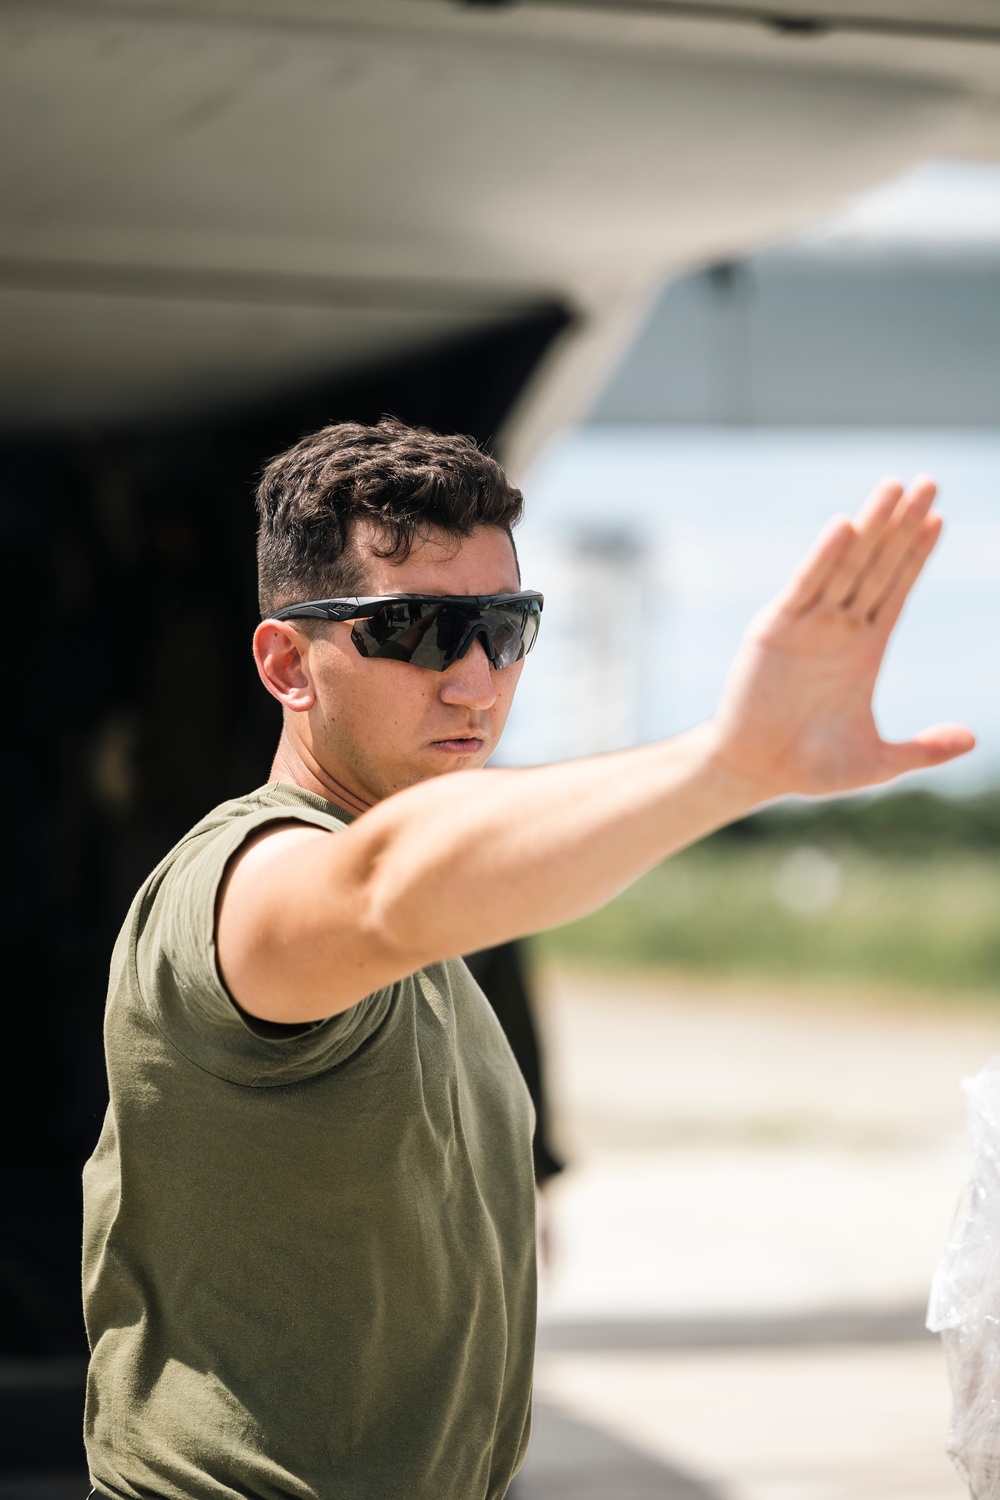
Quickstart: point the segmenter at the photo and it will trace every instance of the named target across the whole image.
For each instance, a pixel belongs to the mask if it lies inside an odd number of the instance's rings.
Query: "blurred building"
[[[720,263],[671,283],[626,358],[592,408],[588,419],[594,423],[851,426],[992,426],[1000,422],[1000,238],[995,245],[840,247],[835,240],[771,250],[739,261]]]
[[[644,609],[643,551],[639,537],[624,526],[616,526],[610,515],[606,525],[580,529],[570,542],[567,559],[570,614],[565,632],[563,668],[573,688],[569,709],[567,754],[596,754],[635,744],[640,728],[639,697],[642,654],[641,637]]]

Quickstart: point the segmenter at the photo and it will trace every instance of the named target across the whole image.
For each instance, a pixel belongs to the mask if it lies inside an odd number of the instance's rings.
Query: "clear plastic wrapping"
[[[1000,1057],[995,1057],[974,1077],[965,1081],[972,1162],[971,1181],[960,1205],[946,1251],[934,1275],[927,1319],[928,1328],[941,1334],[950,1376],[953,1404],[947,1449],[968,1485],[972,1500],[1000,1500]]]

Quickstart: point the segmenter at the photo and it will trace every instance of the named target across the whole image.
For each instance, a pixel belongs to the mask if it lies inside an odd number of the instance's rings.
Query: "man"
[[[539,769],[486,771],[539,620],[540,598],[522,590],[511,533],[522,497],[473,442],[386,422],[325,428],[270,463],[259,490],[261,621],[253,642],[262,683],[283,706],[283,729],[269,785],[212,811],[164,860],[136,896],[113,957],[106,1027],[111,1107],[86,1175],[85,1299],[92,1354],[87,1413],[88,1458],[97,1494],[127,1500],[501,1500],[527,1441],[534,1329],[534,1244],[530,1101],[500,1029],[459,955],[583,915],[672,852],[777,795],[844,791],[948,760],[972,747],[967,729],[939,726],[902,745],[880,740],[870,699],[888,636],[940,530],[931,482],[881,483],[855,523],[834,521],[782,594],[750,626],[714,721],[666,743]],[[614,598],[596,597],[597,615],[615,610]]]

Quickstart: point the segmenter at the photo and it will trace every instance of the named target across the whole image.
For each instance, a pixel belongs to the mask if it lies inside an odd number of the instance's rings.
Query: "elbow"
[[[374,850],[358,883],[356,921],[362,946],[384,961],[387,968],[402,975],[411,973],[437,956],[428,950],[426,913],[422,911],[419,889],[403,877],[392,850],[385,848]]]

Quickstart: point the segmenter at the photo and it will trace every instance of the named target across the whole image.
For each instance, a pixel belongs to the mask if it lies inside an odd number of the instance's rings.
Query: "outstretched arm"
[[[883,481],[857,519],[833,522],[782,593],[753,620],[739,651],[714,720],[666,743],[529,770],[488,770],[435,779],[389,797],[336,836],[304,828],[279,831],[253,845],[231,869],[220,904],[218,939],[222,972],[236,1000],[252,1014],[275,1021],[305,1021],[335,1013],[427,963],[570,920],[603,904],[651,866],[727,822],[782,794],[829,794],[887,781],[907,771],[944,762],[973,748],[973,735],[961,726],[937,726],[900,745],[883,742],[873,719],[872,694],[890,632],[940,532],[932,482],[920,479],[906,494],[896,482]]]

